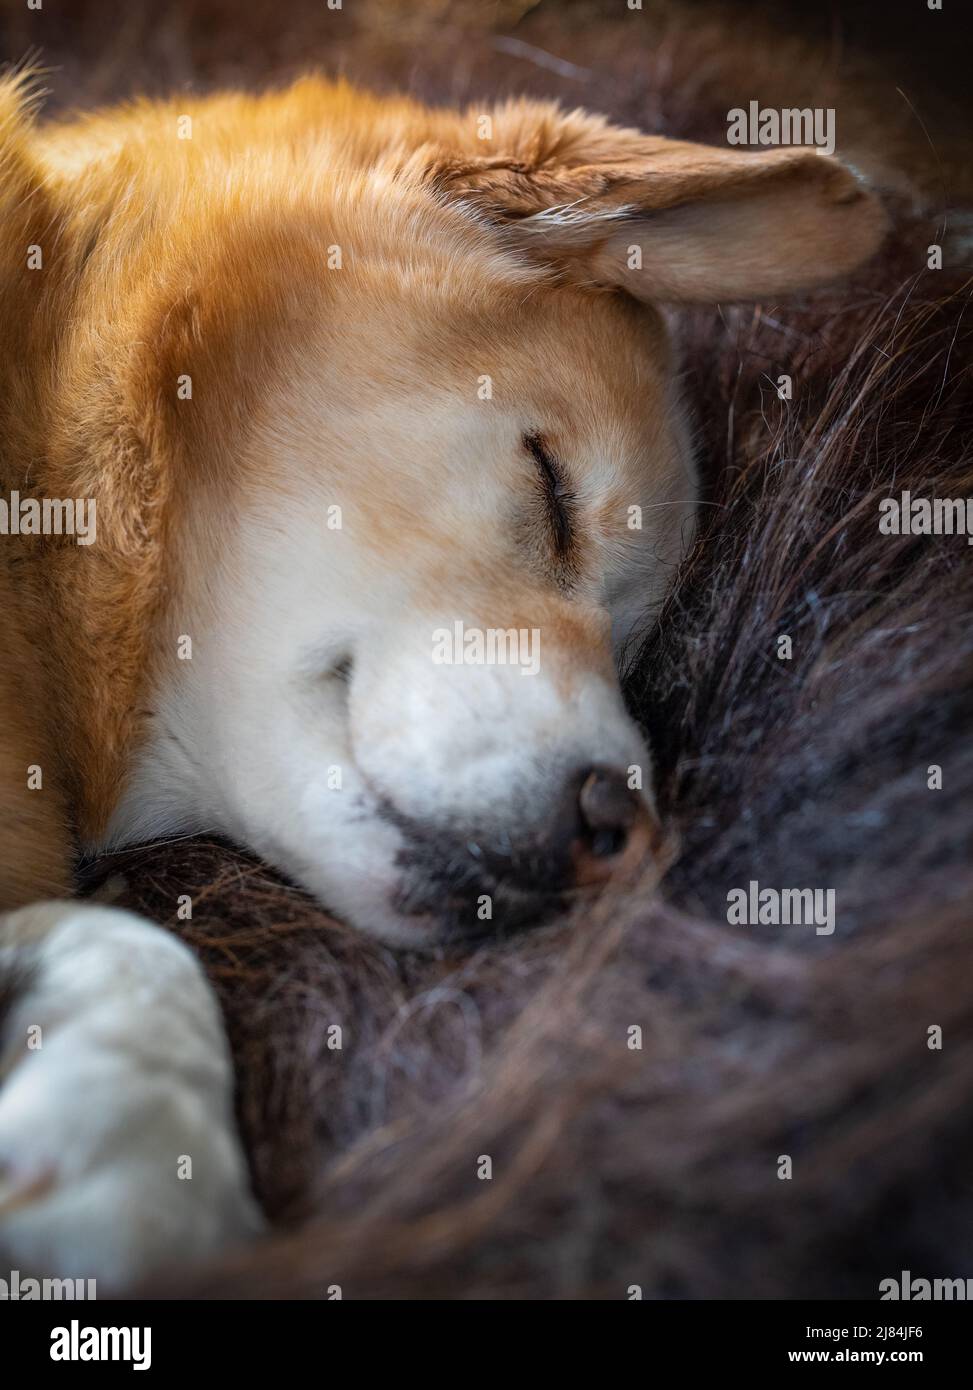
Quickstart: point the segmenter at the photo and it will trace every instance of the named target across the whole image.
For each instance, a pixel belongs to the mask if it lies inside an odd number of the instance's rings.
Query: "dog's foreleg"
[[[174,937],[145,920],[115,908],[57,901],[23,909],[0,918],[0,1258],[8,1267],[39,1276],[95,1278],[105,1291],[121,1288],[165,1268],[203,1259],[261,1229],[233,1116],[231,1063],[217,1003],[193,954]]]

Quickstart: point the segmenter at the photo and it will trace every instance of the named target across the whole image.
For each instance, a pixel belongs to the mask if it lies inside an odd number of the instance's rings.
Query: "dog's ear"
[[[496,112],[492,155],[443,154],[427,171],[434,185],[445,197],[462,200],[502,227],[513,244],[579,282],[619,288],[645,300],[720,301],[788,293],[840,277],[870,256],[882,241],[887,221],[880,202],[840,163],[809,148],[784,148],[751,153],[653,137],[614,127],[584,112],[562,113],[555,108],[513,104]]]

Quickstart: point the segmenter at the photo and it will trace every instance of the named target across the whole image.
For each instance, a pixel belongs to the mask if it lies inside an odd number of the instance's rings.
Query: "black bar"
[[[421,1364],[437,1378],[468,1380],[494,1368],[505,1380],[541,1357],[546,1382],[559,1367],[576,1374],[593,1356],[600,1378],[616,1374],[631,1356],[647,1375],[666,1367],[684,1371],[715,1370],[730,1376],[758,1369],[780,1373],[802,1365],[865,1365],[881,1370],[948,1369],[969,1348],[970,1318],[966,1302],[643,1302],[638,1306],[563,1309],[551,1304],[434,1304],[431,1314],[422,1304],[339,1300],[318,1303],[138,1302],[30,1302],[0,1306],[0,1338],[5,1366],[17,1365],[22,1384],[33,1370],[67,1380],[80,1372],[146,1374],[166,1379],[208,1371],[279,1375],[291,1362],[324,1379],[332,1374],[336,1357],[355,1357],[371,1379],[386,1356],[395,1375],[415,1376]],[[52,1346],[80,1355],[83,1348],[102,1350],[100,1328],[151,1329],[129,1345],[130,1360],[52,1360]],[[135,1355],[150,1364],[135,1373]],[[109,1354],[116,1342],[104,1341]]]

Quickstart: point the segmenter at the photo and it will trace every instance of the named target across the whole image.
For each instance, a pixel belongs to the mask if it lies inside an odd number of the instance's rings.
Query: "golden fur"
[[[525,285],[556,277],[590,287],[622,286],[644,297],[708,298],[812,284],[847,269],[868,254],[881,235],[881,211],[841,166],[802,149],[744,155],[620,131],[598,118],[525,101],[492,111],[492,139],[478,139],[477,112],[435,111],[307,78],[281,93],[135,105],[40,128],[30,120],[30,83],[20,76],[0,87],[2,384],[2,484],[38,495],[97,498],[100,543],[83,550],[66,538],[7,539],[0,551],[5,660],[2,685],[0,901],[8,907],[67,889],[71,836],[96,842],[108,823],[139,738],[147,678],[153,670],[166,605],[187,567],[208,562],[188,555],[186,513],[225,490],[234,470],[243,422],[264,410],[282,355],[328,307],[327,247],[351,240],[373,275],[399,274],[403,244],[414,238],[439,249],[416,267],[410,291],[418,315],[426,293],[458,275],[466,300],[495,320],[514,317]],[[655,233],[639,285],[622,257],[635,225],[620,208],[655,217]],[[376,508],[371,519],[384,547],[403,544],[395,518]],[[180,406],[173,383],[191,371],[195,389],[192,410]],[[45,796],[26,791],[24,768],[43,768]],[[558,315],[584,312],[578,301],[561,298],[550,325],[556,341]],[[42,247],[43,270],[26,270],[27,247]],[[178,139],[178,121],[189,115],[194,138]],[[472,331],[457,303],[456,332]]]

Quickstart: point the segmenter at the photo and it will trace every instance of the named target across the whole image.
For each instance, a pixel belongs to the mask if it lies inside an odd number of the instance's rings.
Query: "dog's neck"
[[[4,587],[24,640],[36,650],[39,675],[21,697],[37,705],[48,733],[44,771],[67,799],[73,823],[84,836],[106,820],[124,774],[139,718],[153,615],[164,587],[161,539],[165,480],[153,467],[126,389],[127,361],[134,353],[123,321],[94,320],[85,301],[84,263],[93,245],[91,217],[70,212],[17,141],[17,110],[0,110],[0,132],[5,135],[8,155],[0,172],[0,313],[6,339],[0,365],[0,492],[12,520],[19,499],[82,502],[96,526],[88,544],[79,544],[77,535],[20,534],[3,537]]]

